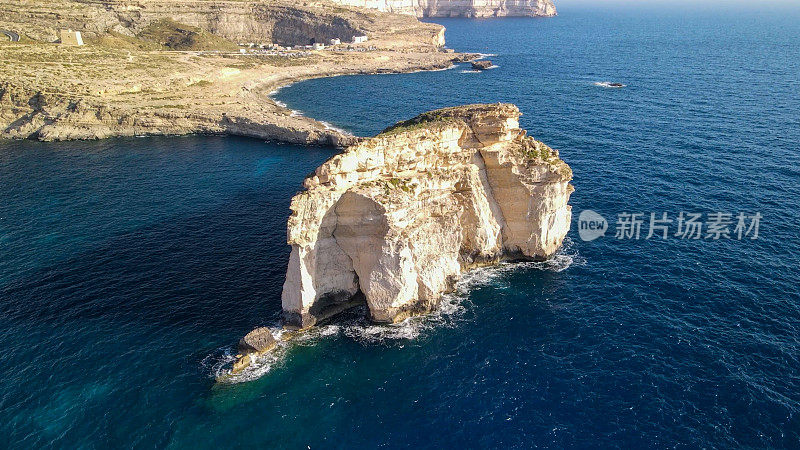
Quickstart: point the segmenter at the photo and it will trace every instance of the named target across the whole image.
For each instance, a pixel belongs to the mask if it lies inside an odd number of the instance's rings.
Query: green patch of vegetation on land
[[[321,60],[321,58],[314,56],[295,56],[291,57],[257,54],[252,55],[250,54],[245,55],[233,54],[223,54],[222,58],[230,59],[236,61],[226,65],[226,67],[234,68],[242,70],[247,70],[256,68],[265,65],[269,65],[275,67],[284,67],[308,65],[313,64]]]
[[[473,116],[484,114],[496,114],[499,112],[509,112],[518,111],[513,105],[505,104],[474,104],[468,105],[444,108],[424,113],[411,119],[396,123],[379,134],[392,134],[430,126],[434,124],[446,125],[470,120]]]
[[[149,25],[137,35],[138,39],[155,43],[169,50],[193,51],[204,50],[212,50],[235,51],[239,48],[235,43],[196,27],[180,23],[170,19],[162,19]]]
[[[399,122],[389,127],[380,133],[379,135],[390,135],[429,127],[435,123],[442,123],[455,122],[455,118],[445,113],[446,110],[437,110],[421,114],[414,118],[404,121]]]
[[[87,41],[87,43],[91,45],[112,48],[119,50],[154,51],[163,50],[162,46],[156,42],[148,41],[131,36],[127,36],[116,32],[109,32],[109,33]]]
[[[163,105],[156,105],[152,106],[153,108],[158,109],[188,109],[189,107],[188,105],[180,104],[165,104]]]
[[[394,189],[398,189],[404,191],[402,192],[411,193],[413,190],[413,188],[407,184],[408,180],[396,178],[391,178],[386,182]]]
[[[530,159],[547,161],[555,157],[555,156],[551,149],[547,146],[543,144],[536,144],[526,143],[522,146],[521,151],[524,156]]]

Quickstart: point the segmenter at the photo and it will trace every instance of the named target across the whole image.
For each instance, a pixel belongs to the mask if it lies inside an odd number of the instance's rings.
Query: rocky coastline
[[[440,69],[481,57],[444,49],[444,27],[421,22],[407,12],[397,14],[324,2],[300,5],[287,1],[151,0],[137,2],[92,0],[57,0],[47,7],[33,0],[0,0],[0,6],[11,12],[0,19],[1,29],[25,30],[19,42],[0,43],[0,138],[32,138],[48,141],[149,135],[228,134],[296,144],[337,146],[346,149],[315,170],[303,183],[304,190],[293,197],[286,239],[292,248],[282,295],[283,331],[276,333],[262,326],[241,339],[231,373],[235,374],[308,329],[355,307],[364,307],[371,322],[393,323],[433,311],[465,270],[508,260],[545,260],[557,251],[569,228],[572,171],[555,150],[529,137],[519,126],[520,111],[511,104],[470,105],[433,111],[394,125],[374,138],[359,138],[295,113],[268,96],[282,86],[306,79],[347,74],[395,73]],[[89,45],[53,41],[58,29],[81,28]],[[547,7],[549,0],[533,0],[519,7]],[[465,6],[455,2],[433,2],[457,9]],[[491,61],[478,61],[475,68],[492,68]],[[486,14],[463,10],[467,17]],[[66,11],[54,18],[52,8]],[[508,10],[493,15],[514,15]]]
[[[328,160],[303,182],[304,190],[293,198],[287,228],[287,242],[292,248],[282,293],[283,327],[292,330],[303,330],[325,322],[354,307],[365,306],[370,321],[378,323],[394,323],[436,309],[442,295],[451,290],[463,272],[479,266],[493,265],[506,260],[546,260],[555,254],[569,230],[571,218],[572,171],[555,150],[528,136],[519,126],[520,109],[510,104],[460,106],[433,111],[393,126],[373,138],[364,140]],[[245,369],[256,351],[239,354],[234,371]]]
[[[394,62],[390,65],[368,61],[358,62],[348,67],[311,67],[307,70],[280,75],[274,79],[265,80],[258,76],[243,81],[235,103],[222,108],[203,105],[173,105],[138,108],[99,101],[89,97],[79,98],[17,86],[12,83],[0,82],[0,138],[51,141],[77,140],[132,136],[175,136],[191,134],[218,134],[250,137],[291,144],[330,146],[342,148],[358,142],[359,137],[340,131],[312,118],[300,115],[273,100],[268,93],[303,80],[342,75],[404,73],[417,71],[446,69],[459,62],[467,61],[475,55],[448,54],[434,54]]]
[[[273,101],[268,94],[280,87],[305,79],[350,74],[398,73],[449,68],[455,62],[471,60],[473,56],[444,50],[444,27],[420,22],[411,16],[344,7],[325,2],[307,6],[282,1],[252,2],[150,0],[141,2],[121,2],[56,0],[49,6],[30,0],[18,2],[0,0],[1,9],[10,12],[0,19],[0,28],[23,31],[21,42],[0,42],[0,138],[50,141],[150,135],[229,134],[303,145],[328,145],[342,148],[357,142],[358,138],[293,112]],[[58,43],[57,30],[68,27],[82,30],[87,46],[71,46]],[[350,42],[356,34],[369,37],[367,42],[332,45],[322,50],[306,49],[308,42],[335,40]],[[51,11],[55,9],[66,11],[54,20]]]

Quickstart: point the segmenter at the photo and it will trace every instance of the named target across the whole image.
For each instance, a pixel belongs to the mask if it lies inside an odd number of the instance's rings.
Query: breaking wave
[[[286,103],[275,98],[282,88],[287,86],[282,86],[275,89],[268,94],[269,98],[278,106],[282,108],[288,109],[290,112],[290,117],[304,117],[303,112],[298,110],[289,108]],[[320,120],[319,123],[327,130],[338,132],[344,135],[353,135],[348,131],[343,129],[335,126],[325,121]]]
[[[278,342],[276,349],[257,359],[241,372],[235,375],[230,374],[230,366],[236,359],[234,347],[222,347],[203,360],[203,365],[209,368],[210,377],[227,384],[243,383],[257,379],[274,369],[283,365],[293,347],[314,345],[321,340],[343,336],[366,345],[401,345],[407,341],[416,340],[427,332],[444,328],[455,328],[462,319],[470,304],[470,293],[477,288],[494,284],[508,273],[523,269],[533,269],[557,272],[561,272],[573,266],[582,266],[586,264],[586,260],[578,254],[573,241],[567,238],[559,251],[551,259],[539,262],[503,263],[493,266],[473,269],[463,274],[456,284],[453,292],[443,295],[436,310],[428,314],[408,318],[395,324],[374,324],[367,319],[365,307],[358,308],[348,313],[338,323],[319,326],[306,330],[290,339],[286,339],[288,331],[277,326],[269,327]]]
[[[482,70],[470,69],[465,69],[460,71],[460,73],[479,73],[483,72],[487,70],[495,69],[499,67],[498,65],[492,65],[487,68]]]
[[[600,82],[594,82],[593,84],[596,86],[608,88],[620,88],[627,87],[627,85],[620,83],[607,81],[604,81]]]
[[[325,128],[327,130],[335,131],[345,135],[351,135],[353,134],[341,128],[339,128],[325,121],[319,121]],[[293,113],[295,112],[293,109]]]

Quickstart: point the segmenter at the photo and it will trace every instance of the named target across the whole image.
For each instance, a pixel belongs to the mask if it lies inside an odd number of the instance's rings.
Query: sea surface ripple
[[[357,134],[374,134],[393,122],[433,108],[473,102],[512,101],[523,110],[522,127],[559,151],[575,172],[574,212],[593,209],[614,224],[619,213],[739,212],[763,214],[759,239],[616,240],[612,232],[590,243],[580,240],[575,222],[563,252],[550,264],[509,265],[469,273],[437,314],[392,326],[372,326],[355,316],[317,331],[268,362],[246,383],[215,383],[213,378],[244,333],[257,326],[277,326],[286,260],[285,227],[289,202],[305,175],[335,151],[270,144],[251,139],[212,137],[122,139],[71,143],[0,142],[0,432],[9,448],[210,448],[214,447],[327,448],[800,448],[800,153],[800,14],[797,7],[738,9],[634,7],[563,7],[554,19],[443,20],[451,48],[488,53],[498,68],[474,74],[457,70],[401,75],[339,77],[298,83],[274,94],[292,108]],[[626,84],[617,90],[594,85],[603,81]]]

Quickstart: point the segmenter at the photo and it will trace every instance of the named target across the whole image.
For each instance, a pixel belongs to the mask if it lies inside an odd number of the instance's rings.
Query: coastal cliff
[[[116,136],[179,135],[194,133],[232,134],[291,143],[346,147],[359,139],[318,121],[300,115],[273,101],[268,94],[284,85],[310,78],[347,74],[387,73],[446,68],[471,56],[444,51],[444,27],[422,22],[411,16],[354,8],[346,8],[327,2],[302,4],[285,0],[248,1],[185,0],[141,0],[133,1],[55,0],[45,3],[34,0],[0,0],[0,29],[16,31],[22,36],[19,42],[0,41],[0,138],[33,138],[44,140],[98,139]],[[74,46],[57,43],[59,29],[81,30],[87,45]],[[284,46],[329,41],[339,39],[345,43],[318,50],[304,48],[288,50]],[[369,42],[348,43],[354,35],[368,35]]]
[[[518,127],[519,109],[509,104],[463,106],[433,111],[398,124],[328,160],[304,181],[305,190],[293,197],[288,225],[288,242],[292,248],[282,295],[285,325],[304,329],[355,305],[366,304],[373,322],[394,322],[435,308],[442,294],[451,289],[463,270],[508,259],[545,259],[555,254],[570,227],[571,168],[559,158],[558,152],[533,139]]]
[[[512,1],[502,0],[333,0],[337,3],[352,6],[376,9],[382,11],[414,15],[418,17],[472,17],[479,18],[513,16],[542,17],[556,16],[556,9],[552,0],[516,0]]]
[[[0,138],[34,138],[44,141],[56,141],[105,138],[127,136],[164,135],[183,135],[192,133],[237,135],[303,145],[325,145],[343,147],[357,142],[358,138],[306,117],[283,113],[277,105],[258,105],[269,101],[265,93],[242,91],[240,103],[227,111],[220,111],[220,107],[203,109],[182,108],[178,105],[139,109],[88,98],[75,99],[31,89],[25,89],[0,81]],[[245,102],[259,106],[247,108]],[[185,90],[198,92],[189,85]]]
[[[378,11],[342,8],[334,2],[295,2],[283,0],[54,0],[46,3],[35,0],[0,0],[0,8],[4,13],[0,20],[0,28],[16,30],[22,35],[35,41],[56,42],[59,37],[59,30],[68,28],[80,31],[85,38],[93,39],[111,33],[129,37],[139,36],[152,25],[166,19],[188,26],[192,26],[233,42],[265,42],[283,45],[301,45],[316,42],[326,43],[334,37],[348,43],[356,35],[368,35],[390,34],[399,29],[425,29],[430,33],[417,33],[410,39],[425,44],[442,45],[439,26],[432,24],[419,24],[407,17],[393,17],[382,15]]]

